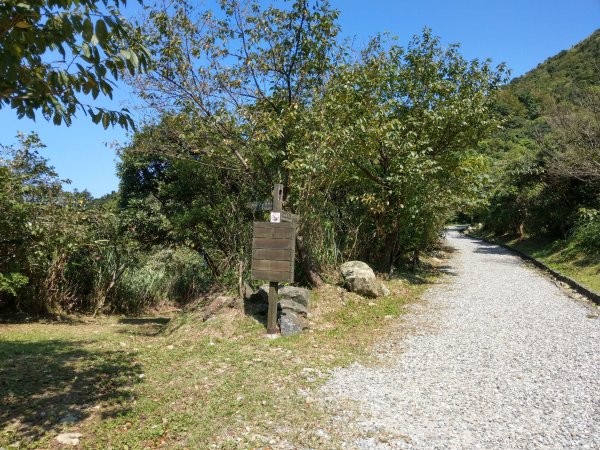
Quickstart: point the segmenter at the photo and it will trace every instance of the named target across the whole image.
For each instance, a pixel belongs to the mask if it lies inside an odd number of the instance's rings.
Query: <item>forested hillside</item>
[[[522,237],[531,236],[546,239],[566,239],[574,246],[590,255],[599,253],[600,247],[600,106],[600,30],[569,50],[563,51],[546,61],[530,72],[514,80],[499,93],[495,108],[504,121],[502,130],[482,146],[492,160],[493,188],[489,206],[480,210],[479,217],[495,233]]]
[[[545,96],[553,97],[558,101],[567,100],[579,94],[581,90],[598,84],[600,57],[600,29],[569,50],[564,50],[540,64],[534,69],[522,76],[512,80],[508,87],[515,93],[524,92],[530,92],[541,99]]]

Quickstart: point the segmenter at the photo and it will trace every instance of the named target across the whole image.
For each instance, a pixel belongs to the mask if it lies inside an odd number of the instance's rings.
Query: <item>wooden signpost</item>
[[[282,211],[283,195],[283,185],[275,184],[273,192],[273,202],[254,202],[247,205],[255,211],[263,211],[271,209],[271,222],[253,222],[252,264],[251,271],[253,280],[269,280],[269,300],[267,322],[267,334],[278,333],[277,321],[278,287],[279,282],[287,282],[292,283],[294,279],[295,243],[298,216]]]
[[[267,280],[275,282],[294,282],[295,231],[294,224],[290,222],[275,223],[265,222],[254,222],[253,227],[252,270],[252,279],[258,279]]]

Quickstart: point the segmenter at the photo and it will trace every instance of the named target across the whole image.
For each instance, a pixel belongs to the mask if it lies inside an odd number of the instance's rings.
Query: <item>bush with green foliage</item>
[[[208,289],[206,267],[196,253],[180,247],[154,249],[150,244],[143,245],[133,237],[136,227],[148,227],[147,222],[133,211],[119,211],[115,199],[104,202],[93,201],[87,193],[70,193],[62,190],[61,183],[53,169],[37,151],[43,146],[36,135],[20,135],[18,147],[4,147],[4,156],[0,161],[0,206],[4,212],[0,220],[0,305],[8,308],[41,313],[121,311],[135,312],[162,302],[182,303]]]
[[[572,238],[578,247],[587,253],[594,256],[600,256],[600,210],[596,209],[587,209],[583,208],[580,212],[580,217],[573,232]]]

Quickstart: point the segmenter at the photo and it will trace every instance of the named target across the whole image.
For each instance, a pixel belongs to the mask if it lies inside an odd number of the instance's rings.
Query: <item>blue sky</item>
[[[332,5],[341,11],[340,22],[343,36],[355,36],[358,47],[375,33],[387,31],[399,37],[403,44],[428,25],[446,43],[460,43],[465,58],[491,58],[495,63],[506,62],[513,76],[518,76],[532,69],[547,58],[574,45],[600,27],[600,0],[507,0],[499,1],[465,0],[422,0],[416,1],[396,0],[331,0]],[[118,189],[118,180],[115,173],[116,156],[113,149],[105,144],[115,142],[128,142],[127,132],[117,128],[105,130],[81,114],[70,127],[52,125],[39,118],[36,123],[28,119],[18,119],[12,110],[4,108],[0,111],[0,144],[12,144],[18,131],[36,131],[47,146],[43,153],[56,168],[61,177],[71,179],[70,189],[88,190],[96,197]],[[135,101],[130,89],[122,85],[112,101],[103,98],[102,106],[117,109]]]

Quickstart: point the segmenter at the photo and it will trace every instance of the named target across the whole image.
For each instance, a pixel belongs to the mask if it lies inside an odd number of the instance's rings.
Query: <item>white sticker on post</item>
[[[281,213],[279,212],[271,212],[271,218],[270,222],[275,223],[280,223],[281,221]]]

